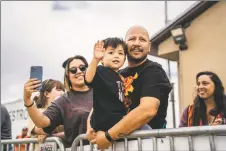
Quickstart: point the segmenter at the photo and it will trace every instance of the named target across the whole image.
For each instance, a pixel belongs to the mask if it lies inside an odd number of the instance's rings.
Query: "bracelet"
[[[24,106],[28,108],[34,105],[34,101],[29,105],[24,104]]]
[[[112,142],[113,140],[107,130],[105,133],[105,136],[109,142]]]

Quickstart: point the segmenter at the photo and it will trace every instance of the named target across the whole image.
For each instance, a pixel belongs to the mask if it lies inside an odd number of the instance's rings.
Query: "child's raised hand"
[[[97,41],[95,45],[94,46],[94,58],[98,60],[98,61],[102,59],[104,55],[105,50],[104,47],[104,42],[100,41]]]

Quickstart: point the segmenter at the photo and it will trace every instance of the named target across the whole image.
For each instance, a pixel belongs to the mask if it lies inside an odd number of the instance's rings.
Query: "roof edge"
[[[19,98],[12,101],[8,101],[0,103],[4,105],[15,103],[18,102],[23,102],[23,99]]]
[[[210,7],[220,1],[200,1],[195,3],[186,10],[181,14],[177,17],[171,22],[165,26],[150,38],[150,40],[152,43],[153,44],[158,45],[163,41],[169,37],[170,37],[170,30],[174,27],[179,25],[184,24],[193,20],[202,13]]]

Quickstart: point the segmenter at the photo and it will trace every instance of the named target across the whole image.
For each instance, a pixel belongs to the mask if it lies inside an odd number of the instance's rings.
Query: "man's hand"
[[[105,132],[101,131],[98,131],[97,134],[96,138],[91,141],[92,144],[97,144],[97,149],[107,149],[111,146],[111,142],[109,142],[105,136]]]
[[[97,135],[93,128],[89,128],[88,130],[87,128],[86,135],[88,140],[91,141],[96,138],[96,134]]]
[[[38,135],[37,139],[38,137],[38,140],[39,143],[44,143],[44,142],[47,137],[47,135]]]
[[[94,58],[98,60],[99,61],[104,57],[104,53],[105,51],[104,46],[104,42],[100,41],[102,42],[99,41],[98,40],[94,46]]]

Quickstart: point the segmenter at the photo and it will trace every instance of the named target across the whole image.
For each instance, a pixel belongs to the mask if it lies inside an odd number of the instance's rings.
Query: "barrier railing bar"
[[[83,140],[87,139],[86,134],[82,134],[78,136],[74,139],[74,140],[71,147],[72,151],[78,151],[77,150],[77,144],[79,143],[80,139]],[[73,149],[74,149],[75,150],[73,150]]]
[[[93,151],[94,146],[92,146],[94,145],[90,143],[90,151]]]
[[[39,143],[38,139],[36,138],[25,138],[23,139],[17,139],[1,140],[2,145],[3,144],[18,144],[20,145],[22,143]],[[57,137],[50,137],[46,138],[45,142],[56,142],[59,147],[60,150],[62,151],[66,151],[66,149],[65,149],[61,139]]]
[[[128,139],[126,138],[124,138],[124,151],[128,151]]]
[[[3,151],[4,147],[5,146],[1,144],[1,151]]]
[[[169,139],[170,147],[170,151],[174,151],[175,150],[174,145],[174,137],[170,136]]]
[[[187,128],[187,127],[172,129],[163,129],[145,130],[134,132],[129,135],[121,138],[126,138],[143,137],[141,138],[148,137],[158,137],[175,136],[183,136],[198,135],[202,135],[217,134],[221,134],[222,132],[226,133],[226,125],[217,125],[219,126],[214,126],[214,129],[213,126],[201,126],[191,127]]]
[[[19,144],[18,147],[19,147],[19,151],[21,151],[21,144]]]
[[[209,135],[209,139],[210,147],[211,151],[216,151],[214,139],[214,136],[212,134],[210,137]]]
[[[80,151],[84,151],[83,142],[84,141],[80,140]]]
[[[33,146],[32,151],[35,151],[35,143],[33,143]]]
[[[138,138],[138,151],[142,151],[142,145],[141,138]]]
[[[6,147],[7,145],[6,149],[7,147],[7,151],[9,151],[9,145],[7,143]]]
[[[112,147],[112,151],[116,151],[116,146],[115,142],[113,142]]]
[[[157,149],[157,141],[156,137],[152,137],[153,147],[153,151],[156,151]]]
[[[204,126],[186,127],[179,128],[173,129],[159,129],[147,130],[137,131],[127,136],[121,137],[122,138],[134,138],[141,137],[139,138],[152,137],[157,137],[176,136],[186,136],[205,135],[209,135],[220,134],[218,135],[226,134],[226,125],[219,125],[215,126]],[[82,134],[75,138],[71,147],[72,151],[77,151],[77,146],[79,142],[80,139],[85,140],[87,139],[85,134]],[[156,146],[157,148],[157,144],[155,142],[153,145],[154,148]],[[193,147],[193,151],[194,150],[193,146],[191,146],[191,151]]]
[[[193,140],[192,136],[188,136],[188,141],[189,147],[189,151],[194,151]]]

